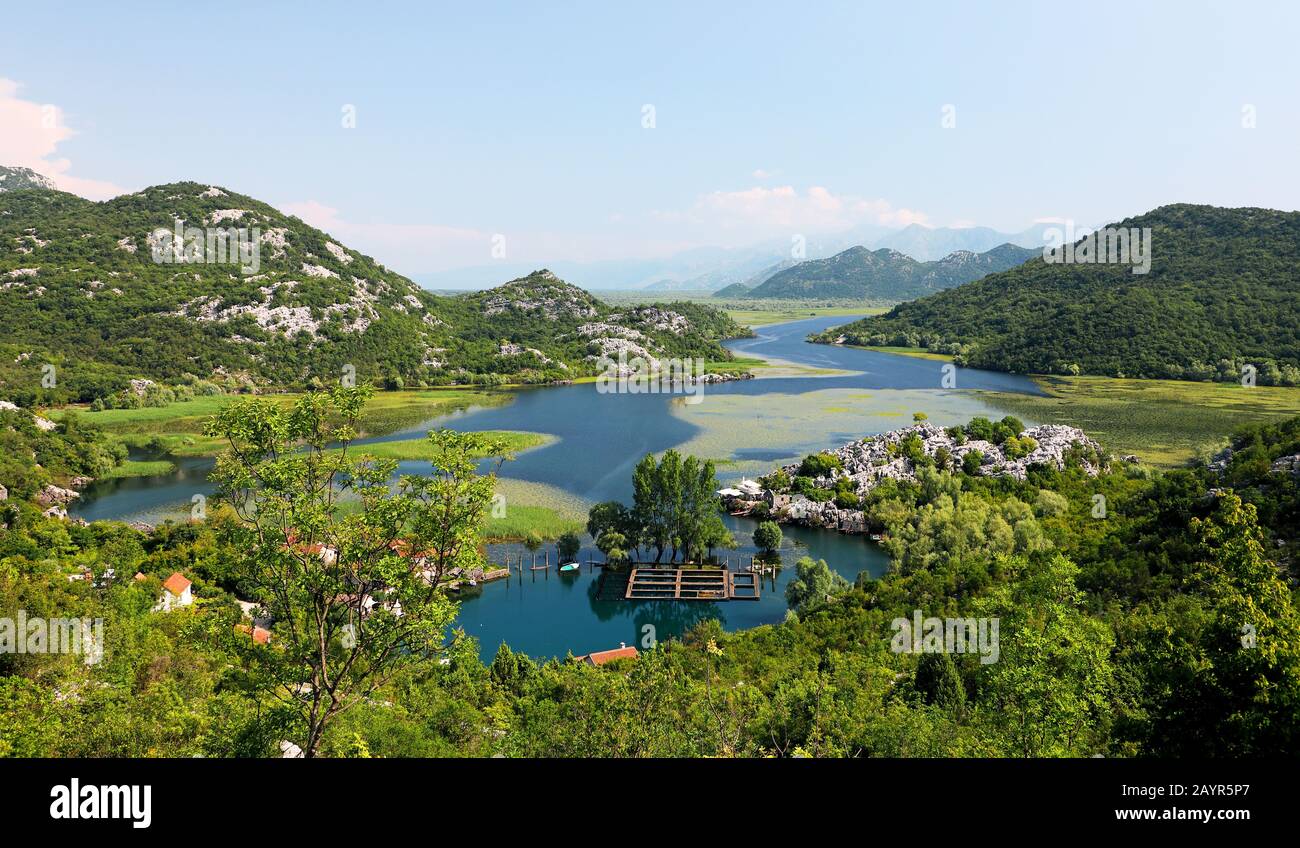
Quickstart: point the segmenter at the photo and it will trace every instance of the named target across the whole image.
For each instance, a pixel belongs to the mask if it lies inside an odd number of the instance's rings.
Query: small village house
[[[575,658],[579,661],[598,667],[617,659],[634,659],[640,656],[636,648],[628,646],[624,643],[620,643],[620,648],[596,652]]]
[[[166,612],[193,604],[192,583],[179,572],[175,572],[163,582],[163,592],[153,610]]]

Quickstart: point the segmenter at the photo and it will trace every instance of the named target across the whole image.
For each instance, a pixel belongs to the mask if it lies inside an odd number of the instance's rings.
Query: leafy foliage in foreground
[[[1271,468],[1296,451],[1300,420],[1240,433],[1228,464],[1153,475],[1131,466],[1093,478],[1076,469],[1034,469],[1025,481],[932,471],[916,482],[881,484],[866,507],[887,530],[894,567],[880,579],[861,578],[849,589],[817,587],[785,623],[729,634],[707,621],[681,640],[600,668],[563,660],[539,662],[503,646],[485,667],[472,641],[457,633],[441,648],[447,662],[405,667],[374,695],[341,714],[321,738],[320,754],[338,756],[752,756],[1282,756],[1300,753],[1300,620],[1293,596],[1294,574],[1280,541],[1296,533],[1291,515],[1300,478]],[[147,537],[115,522],[80,527],[41,518],[33,506],[11,504],[0,539],[0,614],[105,616],[105,663],[88,668],[71,655],[0,654],[0,756],[267,756],[302,729],[250,693],[246,660],[203,636],[214,620],[238,615],[231,595],[242,573],[235,551],[219,539],[220,514],[205,525],[167,526]],[[998,662],[981,663],[979,654],[894,653],[889,646],[894,621],[920,610],[927,616],[998,617],[1001,626]],[[152,614],[158,578],[175,570],[192,575],[199,601],[193,608]],[[141,569],[148,581],[68,581],[67,574],[85,566],[98,575],[111,566],[123,575]],[[805,584],[817,586],[821,569],[808,562]],[[1098,495],[1105,499],[1105,518],[1094,517]]]

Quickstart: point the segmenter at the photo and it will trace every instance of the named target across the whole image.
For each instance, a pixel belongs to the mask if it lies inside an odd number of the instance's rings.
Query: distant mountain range
[[[713,297],[718,298],[743,298],[748,297],[753,288],[743,283],[734,283],[712,293]]]
[[[874,345],[908,345],[957,354],[959,364],[1013,372],[1241,381],[1245,364],[1255,365],[1258,385],[1300,385],[1300,213],[1254,208],[1230,209],[1178,203],[1115,223],[1115,228],[1150,228],[1148,272],[1135,274],[1131,263],[1049,263],[1038,257],[1006,271],[895,307],[891,312],[826,331],[818,340]]]
[[[900,301],[913,299],[980,278],[987,274],[1012,268],[1041,253],[1041,249],[1037,250],[1004,244],[986,252],[957,251],[937,261],[920,262],[896,250],[881,248],[873,251],[861,246],[853,247],[826,259],[810,260],[778,272],[746,294],[752,298],[831,298],[882,301]]]
[[[234,379],[256,385],[297,386],[336,382],[346,366],[354,367],[357,379],[411,385],[553,381],[595,373],[599,354],[626,348],[634,355],[728,359],[719,341],[749,332],[716,309],[690,302],[616,309],[545,269],[485,291],[442,298],[299,220],[253,198],[219,187],[189,182],[160,185],[98,203],[48,188],[37,174],[5,168],[2,182],[26,186],[0,195],[0,398],[45,402],[85,401],[125,389],[135,377],[169,382]],[[260,257],[254,269],[212,252],[211,232],[243,227]],[[186,235],[179,253],[163,246],[178,219],[200,234],[195,244]],[[57,389],[42,393],[43,366],[56,365]]]
[[[954,228],[930,228],[914,224],[881,237],[870,244],[873,249],[890,248],[922,262],[939,260],[955,252],[964,251],[983,253],[1005,244],[1041,250],[1045,244],[1044,231],[1057,225],[1051,224],[1038,224],[1017,233],[1005,233],[986,227]]]
[[[547,264],[559,275],[589,290],[718,291],[738,282],[753,289],[773,275],[802,261],[792,259],[790,240],[771,240],[746,248],[697,248],[659,259],[612,260],[586,263],[557,261]],[[915,224],[894,231],[878,226],[865,226],[843,234],[807,239],[802,256],[806,259],[824,259],[855,246],[893,249],[921,262],[936,261],[957,251],[986,252],[1002,244],[1041,249],[1045,244],[1043,233],[1052,224],[1037,225],[1016,233],[1006,233],[983,227],[961,228],[929,228]],[[502,263],[411,276],[429,290],[481,288],[496,284],[503,278],[525,274],[532,266]]]

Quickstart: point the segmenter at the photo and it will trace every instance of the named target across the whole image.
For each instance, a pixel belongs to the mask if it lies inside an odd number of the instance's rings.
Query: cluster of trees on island
[[[668,553],[668,561],[704,562],[712,558],[714,549],[734,549],[738,544],[721,519],[714,462],[689,455],[683,458],[676,450],[667,450],[658,461],[649,453],[635,467],[633,475],[634,502],[631,508],[617,501],[602,502],[590,510],[586,530],[609,561],[618,563],[653,551],[653,562],[660,563]]]
[[[1300,453],[1300,417],[1242,431],[1225,461],[1162,474],[1124,465],[1091,477],[1078,468],[1033,468],[1025,480],[978,477],[938,467],[875,487],[865,509],[889,528],[890,571],[841,585],[813,563],[799,565],[794,612],[782,623],[729,634],[707,617],[678,639],[599,668],[561,658],[542,662],[501,645],[492,663],[481,662],[475,640],[455,628],[456,601],[436,588],[447,575],[482,562],[478,533],[494,482],[478,461],[499,447],[471,434],[437,433],[431,474],[389,486],[391,466],[358,453],[318,449],[348,438],[365,393],[307,395],[289,410],[253,397],[230,407],[211,427],[233,447],[219,467],[224,502],[201,521],[141,533],[119,522],[72,523],[43,517],[37,504],[15,495],[0,503],[0,615],[103,617],[104,662],[90,666],[73,654],[0,652],[0,756],[276,756],[284,739],[317,756],[1255,756],[1300,754],[1300,619],[1295,598],[1300,486],[1291,458]],[[641,462],[634,506],[593,511],[598,535],[665,556],[708,555],[713,473],[707,463],[665,458]],[[892,651],[891,621],[925,615],[996,617],[1001,622],[999,659],[986,665],[975,655]],[[65,421],[31,449],[70,456],[96,442],[95,432]],[[196,603],[170,612],[154,611],[160,578],[177,571],[192,579]],[[272,615],[270,644],[249,639],[237,600],[254,600]],[[1092,508],[1098,495],[1109,505],[1102,518]]]

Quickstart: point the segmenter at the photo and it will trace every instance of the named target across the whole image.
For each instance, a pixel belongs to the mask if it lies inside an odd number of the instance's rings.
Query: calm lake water
[[[936,424],[950,425],[980,414],[1001,417],[972,390],[1038,393],[1033,381],[1013,375],[958,368],[956,389],[941,389],[943,363],[919,358],[806,343],[807,335],[854,319],[837,317],[812,319],[759,328],[757,338],[727,343],[735,353],[790,364],[771,377],[706,386],[700,404],[686,404],[682,396],[602,394],[591,384],[518,390],[509,404],[441,416],[364,442],[411,438],[438,426],[462,430],[527,430],[555,435],[554,443],[522,454],[502,468],[502,477],[546,486],[589,503],[615,499],[631,503],[631,471],[642,456],[674,447],[722,461],[718,476],[723,484],[762,473],[806,453],[910,423],[910,411],[923,409]],[[675,637],[700,620],[717,617],[728,631],[777,622],[785,616],[784,586],[794,577],[792,566],[764,580],[761,600],[717,603],[607,601],[596,597],[600,568],[562,575],[554,570],[555,552],[551,550],[552,568],[484,585],[482,595],[463,602],[458,624],[480,641],[481,653],[489,662],[501,641],[537,657],[557,656],[643,643],[647,624],[659,639]],[[152,520],[187,512],[194,494],[211,495],[210,458],[178,459],[175,474],[97,483],[87,490],[74,513],[87,519]],[[885,555],[865,538],[787,527],[781,555],[787,567],[804,554],[824,560],[851,581],[863,570],[878,576],[888,565]],[[728,554],[737,562],[753,553],[751,520],[726,518],[741,547]],[[525,551],[519,545],[492,545],[490,555],[515,560]],[[420,473],[427,464],[402,462],[401,473]],[[601,555],[588,545],[579,559]]]

